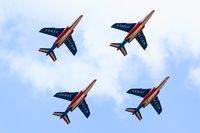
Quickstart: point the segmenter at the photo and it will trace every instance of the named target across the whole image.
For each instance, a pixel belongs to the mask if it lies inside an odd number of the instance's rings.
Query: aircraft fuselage
[[[71,111],[71,112],[82,103],[82,101],[86,98],[87,94],[95,83],[96,81],[96,79],[91,82],[93,83],[90,83],[88,87],[87,87],[76,95],[75,97],[71,102],[67,108],[67,110]]]
[[[124,41],[128,42],[129,43],[135,38],[136,38],[137,35],[142,31],[145,26],[145,25],[149,19],[150,19],[154,12],[154,10],[152,11],[145,17],[140,21],[133,27],[125,38]]]
[[[57,45],[56,46],[58,49],[65,41],[66,43],[66,40],[70,37],[73,32],[74,29],[80,21],[82,19],[83,15],[81,15],[70,27],[66,27],[64,30],[58,37],[55,41],[53,45]]]
[[[151,90],[144,98],[141,102],[140,105],[144,108],[150,103],[154,100],[159,93],[161,89],[167,81],[169,78],[169,76],[167,77],[157,86],[152,89]]]

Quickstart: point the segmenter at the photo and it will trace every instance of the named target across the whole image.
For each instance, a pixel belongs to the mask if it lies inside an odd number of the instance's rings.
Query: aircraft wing
[[[147,42],[145,37],[142,31],[136,36],[136,39],[141,46],[144,50],[147,48]]]
[[[142,97],[145,97],[147,94],[151,89],[142,89],[139,88],[135,89],[131,89],[127,91],[127,93],[135,95]]]
[[[158,114],[160,114],[162,112],[162,108],[159,100],[157,96],[151,103],[151,104]]]
[[[57,37],[63,32],[64,28],[44,28],[39,31],[39,32],[50,35],[56,37]]]
[[[136,23],[116,23],[111,26],[113,28],[127,32],[128,32],[134,27]]]
[[[89,107],[88,106],[85,100],[78,106],[79,108],[85,116],[87,119],[89,117],[90,113]]]
[[[55,94],[54,97],[55,97],[67,100],[72,101],[74,98],[78,93],[79,92],[59,92]]]
[[[77,51],[77,49],[74,41],[71,35],[66,41],[65,44],[71,52],[74,56],[75,55]]]

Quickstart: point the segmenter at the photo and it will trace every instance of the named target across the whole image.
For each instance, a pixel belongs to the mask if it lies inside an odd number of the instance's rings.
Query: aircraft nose
[[[152,14],[156,11],[154,10],[153,10],[149,13]]]

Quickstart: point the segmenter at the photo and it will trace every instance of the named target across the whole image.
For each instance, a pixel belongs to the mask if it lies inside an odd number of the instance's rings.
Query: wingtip
[[[44,28],[43,28],[38,31],[41,32],[42,32]]]
[[[131,89],[130,89],[125,93],[129,93]]]
[[[167,76],[166,79],[169,80],[170,76]]]
[[[57,97],[58,93],[57,93],[53,95],[53,97]]]
[[[113,28],[113,26],[116,24],[114,24],[110,27]]]

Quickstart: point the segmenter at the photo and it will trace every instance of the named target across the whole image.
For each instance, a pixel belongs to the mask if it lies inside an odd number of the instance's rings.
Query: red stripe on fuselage
[[[144,106],[144,105],[147,101],[155,92],[156,90],[157,92],[157,88],[153,88],[144,98],[141,102],[140,104]],[[153,101],[155,97],[159,94],[159,90],[152,99],[151,98],[147,105],[152,101]]]
[[[140,22],[138,22],[130,31],[127,36],[126,36],[124,40],[125,40],[130,39],[130,37],[133,33],[137,31],[137,32],[134,37],[130,40],[129,40],[129,44],[142,30],[143,30],[144,26],[138,31],[137,30],[140,26],[142,23]]]
[[[60,40],[70,29],[69,27],[66,27],[64,30],[58,37],[54,43],[54,45],[57,44]],[[63,43],[70,37],[73,32],[73,30],[72,30],[65,39],[62,43]],[[60,45],[61,45],[61,44],[60,43]]]
[[[80,105],[81,102],[86,98],[87,95],[83,96],[84,95],[84,92],[81,91],[80,93],[77,94],[77,96],[76,95],[74,99],[71,101],[70,105],[68,107],[69,110],[71,108],[71,111],[72,111]],[[82,99],[80,101],[74,108],[73,105],[77,102],[77,100],[79,100],[80,97],[82,97]],[[72,109],[71,107],[73,107]],[[82,96],[83,96],[83,97]]]
[[[154,10],[152,10],[149,14],[140,21],[133,27],[125,38],[124,40],[129,40],[129,43],[142,31],[145,26],[145,25],[149,19],[150,19],[154,12]],[[134,34],[134,36],[131,35]],[[141,26],[142,24],[142,28]]]
[[[88,87],[84,90],[79,92],[71,102],[69,106],[68,105],[68,109],[72,109],[70,110],[72,111],[82,103],[85,98],[86,98],[87,94],[92,87],[96,81],[96,79],[91,82],[93,83],[90,83]],[[76,103],[77,101],[78,99],[79,101],[80,102]],[[76,104],[76,105],[75,107],[74,104]]]

